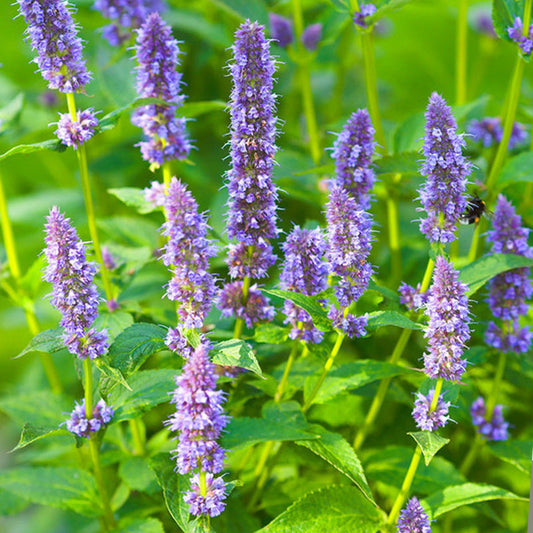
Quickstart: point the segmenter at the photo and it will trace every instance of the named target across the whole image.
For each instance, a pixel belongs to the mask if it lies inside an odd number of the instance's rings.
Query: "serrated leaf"
[[[318,425],[314,425],[310,430],[321,438],[313,440],[296,441],[296,444],[303,446],[307,448],[322,458],[350,479],[370,501],[374,502],[373,497],[364,473],[362,465],[357,455],[350,444],[340,435],[336,433],[330,432]]]
[[[135,209],[138,213],[143,214],[151,213],[151,212],[159,210],[161,208],[156,207],[153,203],[146,200],[145,197],[144,189],[129,187],[124,187],[122,188],[116,188],[108,189],[108,192],[116,197],[126,205]]]
[[[433,432],[429,431],[421,431],[419,432],[410,432],[408,433],[417,443],[423,454],[426,466],[428,466],[433,458],[443,446],[450,442],[450,439],[444,438]]]
[[[331,486],[305,495],[257,533],[291,533],[300,532],[311,533],[338,532],[363,533],[376,533],[385,525],[386,517],[384,513],[367,499],[358,489],[348,486]]]
[[[29,343],[14,359],[20,358],[28,353],[35,352],[48,353],[50,354],[55,353],[65,348],[63,336],[64,332],[63,328],[55,328],[40,332],[34,337],[33,337]]]
[[[94,479],[88,472],[80,469],[68,467],[41,467],[22,467],[0,472],[0,487],[34,503],[71,510],[83,515],[93,517],[101,514],[101,507]]]
[[[528,502],[527,498],[520,497],[513,493],[499,487],[491,485],[468,483],[452,486],[431,495],[422,502],[425,508],[431,509],[431,518],[435,519],[448,512],[459,507],[487,501],[504,499]]]
[[[368,313],[368,318],[367,329],[371,330],[375,330],[381,327],[388,326],[395,326],[404,329],[418,330],[423,328],[423,326],[411,320],[399,312],[393,311],[377,311]]]
[[[284,300],[289,300],[308,312],[311,317],[316,328],[325,332],[333,331],[331,320],[327,317],[327,313],[318,302],[316,297],[303,295],[295,292],[273,289],[262,289],[262,292],[278,297]]]
[[[279,326],[270,322],[258,324],[255,328],[254,337],[254,341],[259,343],[282,344],[287,341],[290,328]]]
[[[509,441],[493,442],[489,442],[488,447],[493,454],[499,458],[515,466],[515,467],[529,475],[531,471],[533,444],[532,440],[521,441],[519,440],[507,440]]]
[[[530,172],[533,165],[533,151],[527,151],[510,158],[506,162],[498,178],[497,183],[501,190],[510,185],[517,183],[533,182],[533,174]]]
[[[93,360],[94,365],[100,370],[105,377],[113,383],[122,385],[124,387],[131,390],[130,387],[125,378],[119,370],[110,366],[106,357],[99,357]]]
[[[263,377],[262,371],[256,358],[253,350],[249,344],[239,339],[231,339],[216,344],[212,350],[212,361],[216,364],[224,366],[228,366],[244,368],[253,372],[259,376]]]
[[[492,17],[494,29],[499,38],[509,41],[511,40],[508,34],[507,29],[512,26],[516,17],[523,18],[524,10],[524,0],[493,0],[492,9]]]
[[[17,154],[26,154],[45,150],[61,152],[65,151],[67,147],[60,142],[60,141],[56,139],[49,140],[32,144],[24,144],[16,146],[12,148],[0,155],[0,161]]]
[[[24,424],[18,444],[11,450],[12,452],[22,448],[44,437],[62,434],[67,435],[71,435],[66,429],[62,429],[56,426],[36,426],[30,423]]]
[[[163,525],[160,521],[154,518],[146,518],[142,519],[129,520],[127,524],[122,525],[118,529],[114,530],[113,529],[113,533],[164,533]]]
[[[498,274],[512,269],[524,267],[533,267],[533,259],[515,254],[493,254],[482,257],[460,269],[460,280],[468,285],[468,296],[472,295],[491,279]]]

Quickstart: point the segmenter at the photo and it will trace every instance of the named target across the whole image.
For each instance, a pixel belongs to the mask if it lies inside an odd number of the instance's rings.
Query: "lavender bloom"
[[[261,242],[253,246],[241,242],[236,244],[229,244],[226,262],[229,267],[229,274],[232,279],[244,279],[244,277],[248,277],[252,279],[258,279],[267,276],[268,269],[275,261],[276,257],[272,252],[272,246],[267,242]]]
[[[377,10],[376,6],[373,4],[362,4],[360,7],[360,11],[356,11],[353,18],[354,24],[362,28],[368,28],[368,23],[367,18],[372,16]]]
[[[301,36],[301,41],[305,48],[310,51],[314,51],[321,39],[322,35],[322,24],[318,23],[317,24],[313,24],[306,27]]]
[[[172,277],[169,283],[165,294],[169,299],[177,302],[177,312],[180,322],[180,329],[201,328],[204,320],[209,311],[216,293],[215,280],[209,270],[209,259],[217,253],[212,243],[206,236],[209,229],[206,220],[206,215],[198,213],[198,205],[185,185],[173,177],[169,185],[164,206],[167,219],[162,228],[162,235],[169,238],[163,250],[162,260],[165,265],[172,268]]]
[[[170,105],[160,105],[152,104],[138,107],[132,115],[132,123],[142,129],[148,140],[139,143],[142,155],[155,168],[172,159],[185,159],[189,154],[191,147],[186,130],[186,122],[184,118],[175,116],[177,108],[183,104],[184,96],[180,93],[181,75],[177,70],[179,50],[177,41],[173,38],[171,29],[161,18],[157,12],[150,14],[137,33],[136,50],[137,68],[136,88],[139,96],[145,98],[158,98]]]
[[[67,146],[72,146],[75,150],[82,144],[86,142],[93,136],[98,125],[98,121],[92,108],[84,110],[77,111],[77,120],[73,121],[70,113],[60,114],[60,119],[57,125],[57,129],[55,132],[60,141]]]
[[[480,395],[473,403],[471,407],[471,414],[473,423],[478,433],[483,436],[486,440],[499,441],[507,440],[509,436],[508,433],[508,423],[504,420],[502,411],[503,407],[502,405],[495,405],[493,411],[492,416],[490,421],[487,421],[486,416],[487,415],[485,403],[482,397]]]
[[[421,285],[422,284],[418,283],[416,288],[413,287],[403,282],[402,282],[399,288],[400,296],[400,303],[404,304],[409,309],[413,311],[418,311],[426,305],[428,297],[428,292],[421,292]]]
[[[465,143],[462,137],[456,133],[457,126],[450,109],[439,94],[432,93],[426,113],[426,133],[424,147],[425,162],[422,167],[421,172],[427,178],[424,188],[419,190],[421,203],[429,218],[421,219],[420,228],[421,232],[433,243],[438,242],[443,243],[452,242],[455,238],[456,223],[467,207],[467,203],[464,194],[471,165],[463,156],[461,150]]]
[[[372,188],[375,180],[374,172],[370,167],[372,157],[374,150],[374,135],[375,131],[372,125],[370,117],[366,109],[361,109],[351,115],[343,130],[335,142],[332,156],[335,160],[336,178],[336,183],[348,190],[355,199],[360,209],[368,209],[370,205],[369,192]]]
[[[45,241],[47,246],[44,251],[48,263],[43,278],[53,284],[51,303],[62,313],[61,325],[65,330],[64,337],[65,343],[70,352],[82,359],[89,357],[93,359],[103,354],[108,347],[106,331],[98,332],[91,327],[97,315],[97,309],[99,297],[96,287],[93,281],[96,271],[94,263],[87,262],[84,245],[71,225],[69,219],[64,217],[59,211],[57,207],[53,207],[47,219]]]
[[[327,246],[321,229],[308,230],[295,226],[283,246],[285,260],[280,278],[280,289],[295,291],[308,296],[314,295],[326,289],[327,285],[328,267],[323,258]],[[286,316],[285,323],[289,323],[293,326],[289,335],[293,339],[301,339],[309,342],[320,343],[324,334],[315,328],[309,314],[289,300],[285,300],[284,309]]]
[[[330,191],[326,214],[327,224],[327,239],[328,243],[327,258],[331,273],[341,278],[335,287],[335,291],[341,310],[332,307],[329,313],[330,318],[347,334],[359,336],[364,330],[363,317],[358,318],[353,315],[349,315],[347,310],[352,303],[358,300],[366,289],[372,273],[372,265],[367,261],[371,250],[371,232],[372,220],[367,212],[360,209],[355,200],[346,189],[338,185],[333,185]]]
[[[67,429],[71,432],[80,437],[90,438],[91,433],[95,433],[111,421],[114,411],[111,407],[107,406],[104,400],[100,400],[93,408],[93,414],[92,418],[87,418],[85,403],[84,398],[80,404],[76,403],[75,407],[71,414],[71,416],[66,422]]]
[[[413,496],[407,503],[400,513],[397,524],[397,533],[431,533],[431,529],[429,519],[426,513],[417,498]]]
[[[223,406],[225,398],[225,392],[216,389],[217,376],[215,372],[215,366],[209,359],[207,346],[201,343],[193,352],[184,365],[181,375],[175,377],[177,386],[170,401],[176,406],[176,411],[166,423],[171,431],[179,431],[177,447],[174,451],[176,455],[177,469],[180,474],[186,474],[193,470],[197,469],[214,474],[218,473],[222,470],[225,452],[216,441],[220,436],[229,419],[224,413]]]
[[[166,185],[157,181],[152,181],[150,187],[144,189],[144,196],[146,201],[150,203],[155,207],[160,207],[164,206],[165,200],[165,195]]]
[[[497,38],[490,13],[483,12],[479,12],[476,16],[474,22],[474,26],[477,31],[490,37],[495,39]]]
[[[473,138],[474,142],[481,142],[484,147],[488,147],[501,142],[503,135],[503,129],[500,117],[486,117],[479,121],[475,120],[471,121],[468,128],[468,132]],[[514,148],[525,141],[526,137],[526,132],[525,127],[522,123],[514,122],[508,147],[510,149]]]
[[[225,509],[225,501],[226,496],[225,489],[225,483],[221,477],[216,478],[210,474],[206,474],[206,495],[202,494],[199,474],[192,475],[191,490],[186,493],[184,497],[184,501],[189,504],[189,512],[195,516],[206,515],[213,517],[220,515]]]
[[[426,396],[421,393],[417,393],[415,402],[415,406],[412,412],[413,419],[414,419],[418,428],[422,430],[433,431],[445,425],[451,419],[448,415],[450,404],[450,402],[446,402],[442,399],[442,395],[439,396],[436,408],[432,411],[430,411],[435,392],[432,388]]]
[[[518,268],[498,274],[490,281],[488,303],[494,317],[504,321],[504,326],[500,327],[494,322],[490,322],[484,339],[488,344],[500,350],[521,353],[527,352],[531,343],[532,335],[527,326],[521,327],[518,320],[522,316],[527,315],[529,308],[527,302],[533,294],[533,289],[529,276],[530,272],[529,268]],[[528,257],[533,257],[533,248],[529,247],[528,242],[529,229],[522,226],[521,217],[515,213],[514,207],[503,195],[499,195],[494,213],[493,224],[493,229],[488,232],[488,239],[492,244],[492,253],[511,253]]]
[[[466,368],[466,360],[462,359],[465,344],[470,336],[468,325],[470,321],[468,308],[467,285],[459,281],[459,274],[443,256],[437,256],[433,277],[433,281],[426,306],[426,312],[429,317],[429,322],[424,335],[428,342],[429,350],[424,355],[425,374],[432,378],[442,378],[452,381],[459,381]]]
[[[70,93],[83,90],[86,84],[90,81],[91,75],[87,70],[82,54],[82,42],[77,33],[77,29],[69,10],[69,4],[63,0],[18,0],[20,10],[28,26],[26,33],[31,45],[37,52],[37,56],[34,60],[43,77],[48,83],[49,89],[56,89],[64,93]]]
[[[274,13],[269,13],[270,32],[272,40],[277,41],[278,45],[284,48],[290,45],[294,40],[294,35],[292,26],[292,22],[290,19]]]
[[[530,25],[527,36],[523,34],[523,24],[522,20],[518,17],[516,17],[513,26],[507,29],[508,34],[510,39],[518,44],[520,49],[524,55],[530,55],[533,49],[533,25]]]
[[[105,268],[110,271],[115,269],[117,265],[116,264],[115,260],[108,247],[104,245],[101,249],[103,263]]]

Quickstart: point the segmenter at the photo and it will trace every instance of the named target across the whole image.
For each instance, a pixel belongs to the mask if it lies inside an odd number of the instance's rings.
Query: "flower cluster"
[[[60,114],[60,119],[57,125],[57,129],[55,132],[60,141],[67,146],[72,146],[75,150],[82,144],[86,142],[93,136],[98,125],[98,121],[92,108],[84,110],[77,111],[77,120],[74,121],[70,113]]]
[[[327,246],[321,229],[307,230],[296,226],[287,238],[283,246],[285,259],[280,277],[280,289],[294,291],[309,296],[319,293],[327,287],[328,265],[323,259]],[[309,314],[304,310],[289,300],[285,300],[284,307],[286,318],[285,323],[290,323],[292,327],[289,337],[317,343],[321,341],[323,336],[322,332],[316,329]]]
[[[322,37],[322,24],[316,23],[317,24],[312,24],[306,27],[302,33],[301,37],[301,41],[305,48],[310,51],[314,51],[317,47]]]
[[[468,306],[467,285],[459,281],[459,274],[443,256],[436,257],[433,281],[426,306],[426,312],[429,317],[429,322],[424,334],[429,346],[428,352],[424,354],[425,373],[432,378],[441,378],[458,382],[465,371],[467,362],[462,357],[465,345],[470,336],[469,325],[470,320]]]
[[[154,11],[146,20],[138,31],[135,48],[137,65],[136,70],[136,89],[140,98],[158,98],[164,101],[167,105],[152,104],[138,107],[132,115],[132,123],[142,129],[148,140],[139,143],[142,155],[155,168],[172,159],[185,159],[189,154],[191,147],[186,130],[186,122],[184,118],[175,116],[177,108],[183,104],[184,96],[180,91],[181,81],[181,74],[177,72],[179,50],[177,41],[173,38],[171,28],[163,21],[158,13]]]
[[[420,227],[421,232],[433,243],[447,243],[454,240],[457,221],[468,206],[464,194],[471,165],[462,154],[464,139],[456,133],[457,126],[449,108],[443,98],[438,93],[432,93],[426,113],[426,131],[424,147],[425,161],[421,170],[426,179],[424,188],[419,190],[420,200],[428,217],[421,220]]]
[[[374,131],[368,111],[364,109],[360,109],[351,115],[344,128],[334,144],[332,155],[335,161],[335,183],[348,190],[355,199],[360,209],[368,209],[370,205],[369,192],[374,185],[375,175],[370,166],[374,149]]]
[[[474,27],[476,31],[489,37],[493,39],[497,39],[497,36],[495,32],[490,12],[483,11],[479,11],[475,16],[474,21]]]
[[[413,311],[417,311],[421,309],[426,305],[428,297],[428,292],[421,292],[421,285],[422,284],[418,283],[416,288],[409,285],[404,282],[402,282],[399,288],[400,298],[400,303],[404,304],[409,309]]]
[[[225,452],[216,441],[220,436],[228,421],[228,417],[224,414],[223,407],[225,393],[216,389],[217,378],[214,365],[209,359],[207,346],[201,343],[193,352],[185,364],[181,375],[176,377],[177,386],[170,401],[176,406],[176,411],[166,423],[172,431],[178,432],[178,443],[175,452],[178,473],[183,474],[200,470],[202,475],[208,475],[207,492],[202,492],[199,476],[193,477],[192,489],[184,498],[190,505],[190,512],[196,515],[205,514],[215,516],[221,513],[225,506],[224,501],[225,495],[222,478],[213,479],[212,475],[222,471]]]
[[[508,424],[503,417],[503,405],[495,405],[492,414],[490,422],[486,419],[487,416],[485,403],[482,397],[480,395],[473,403],[470,410],[473,423],[479,434],[483,436],[485,439],[495,441],[502,441],[508,439]]]
[[[103,37],[113,46],[119,46],[126,42],[131,38],[133,30],[139,28],[146,19],[149,13],[163,11],[164,5],[161,0],[95,0],[93,8],[101,12],[102,16],[113,22],[103,28]]]
[[[354,24],[362,28],[368,28],[368,22],[367,18],[371,17],[378,10],[374,4],[362,4],[359,11],[356,11],[353,18]]]
[[[400,513],[397,524],[397,533],[431,533],[430,521],[428,516],[417,498],[413,496],[407,503]]]
[[[79,36],[67,4],[64,0],[18,0],[20,10],[28,26],[27,31],[28,39],[33,47],[37,52],[36,62],[43,78],[47,81],[49,89],[56,89],[64,93],[70,93],[83,90],[86,84],[90,81],[91,75],[87,69],[82,54],[82,42]]]
[[[470,122],[468,129],[468,133],[472,136],[474,141],[479,142],[486,148],[501,142],[503,135],[503,129],[500,117],[486,117],[481,120],[474,120]],[[515,122],[513,126],[508,146],[509,150],[514,148],[525,141],[526,137],[525,125]]]
[[[177,312],[179,320],[178,331],[171,330],[171,335],[174,340],[173,349],[175,346],[176,336],[180,337],[184,329],[200,329],[211,307],[216,291],[214,276],[209,271],[209,259],[216,254],[216,249],[207,237],[208,227],[205,214],[198,213],[198,205],[185,185],[174,177],[170,181],[164,200],[166,220],[162,228],[162,235],[168,239],[163,249],[162,262],[172,269],[172,277],[167,287],[165,295],[171,300],[177,302]]]
[[[529,276],[530,272],[529,268],[518,268],[497,275],[490,281],[488,301],[489,307],[494,317],[504,322],[501,327],[494,322],[490,322],[485,336],[486,343],[500,350],[522,353],[527,352],[531,343],[532,335],[527,326],[521,327],[519,321],[521,316],[527,315],[529,308],[527,301],[533,295],[533,289]],[[533,254],[533,248],[529,247],[528,242],[529,229],[522,226],[521,217],[515,213],[514,206],[501,194],[498,198],[494,213],[492,230],[488,232],[488,239],[492,244],[492,253],[509,253],[531,258]]]
[[[66,422],[66,426],[69,431],[80,437],[90,438],[91,433],[95,433],[111,421],[114,411],[111,407],[107,406],[104,400],[99,400],[93,408],[92,414],[92,418],[87,418],[87,412],[84,399],[80,404],[77,403],[69,418]]]
[[[513,26],[507,29],[508,36],[511,40],[518,44],[521,51],[524,55],[530,55],[533,50],[533,25],[530,25],[526,36],[524,33],[523,23],[522,20],[517,16],[514,21]]]
[[[449,413],[450,402],[445,402],[442,397],[442,395],[439,396],[435,409],[431,410],[431,406],[434,398],[435,390],[431,389],[427,395],[421,393],[417,393],[415,402],[415,406],[412,412],[413,419],[414,419],[418,428],[422,430],[433,431],[445,425],[450,420]]]
[[[269,13],[270,32],[272,40],[277,42],[279,46],[284,48],[290,45],[294,40],[294,34],[291,20],[275,13]],[[317,23],[307,26],[304,30],[300,38],[302,43],[307,50],[311,51],[315,50],[322,37],[322,24]]]
[[[53,284],[51,303],[62,313],[61,326],[65,329],[64,336],[65,343],[70,352],[82,359],[89,358],[93,359],[104,354],[108,346],[106,331],[97,331],[91,326],[96,318],[99,298],[96,286],[93,281],[96,272],[94,264],[87,262],[84,245],[71,225],[69,219],[64,217],[59,211],[57,207],[53,207],[47,219],[44,254],[48,263],[43,278]]]

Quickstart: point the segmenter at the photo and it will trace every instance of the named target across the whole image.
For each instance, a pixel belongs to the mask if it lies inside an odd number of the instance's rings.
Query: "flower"
[[[480,395],[473,403],[470,410],[473,423],[479,434],[487,440],[499,441],[508,440],[508,428],[509,424],[504,420],[502,411],[504,406],[500,405],[495,405],[492,413],[491,420],[487,421],[486,415],[487,416],[485,403],[482,397]]]
[[[347,333],[357,334],[364,330],[360,318],[356,321],[354,316],[349,314],[348,309],[353,302],[357,301],[367,288],[373,269],[368,259],[371,249],[371,233],[372,221],[369,214],[360,208],[347,189],[335,184],[331,188],[326,211],[328,248],[326,254],[329,265],[330,272],[340,278],[334,288],[343,316],[339,315],[339,310],[332,306],[328,315]]]
[[[468,306],[467,285],[459,281],[459,274],[443,256],[437,256],[433,276],[433,281],[426,306],[426,312],[429,317],[429,321],[424,334],[429,346],[428,350],[424,355],[425,373],[431,378],[442,378],[452,381],[459,381],[466,368],[466,360],[462,359],[465,343],[470,338],[469,325],[470,320]]]
[[[110,271],[115,269],[117,266],[115,259],[107,246],[105,246],[105,245],[101,247],[102,258],[103,262],[105,268]]]
[[[280,277],[280,288],[284,290],[295,291],[303,295],[312,296],[326,289],[327,285],[328,265],[323,259],[327,246],[321,229],[308,230],[295,226],[283,245],[283,250],[285,259]],[[316,343],[321,341],[323,336],[322,332],[316,329],[309,314],[304,310],[289,300],[285,300],[284,307],[286,316],[285,323],[290,323],[292,326],[290,338],[303,340]]]
[[[426,513],[417,498],[413,496],[407,503],[400,513],[397,524],[397,533],[431,533],[431,529],[429,519]]]
[[[272,40],[277,41],[278,45],[284,48],[291,44],[294,40],[294,35],[292,26],[292,22],[290,19],[274,13],[269,13],[270,32]]]
[[[77,111],[77,120],[74,121],[70,113],[60,114],[60,119],[57,125],[56,135],[62,143],[75,149],[87,141],[93,136],[98,125],[98,121],[92,108],[84,110]]]
[[[362,28],[368,28],[368,23],[367,18],[372,16],[377,10],[376,6],[373,4],[361,4],[360,10],[355,12],[353,18],[354,24]]]
[[[302,43],[306,49],[310,51],[314,51],[321,39],[322,35],[322,24],[318,23],[307,26],[300,37]]]
[[[152,181],[150,187],[145,188],[143,191],[145,200],[150,203],[155,207],[162,207],[165,202],[165,195],[166,185],[157,181]]]
[[[332,155],[335,161],[335,183],[347,189],[355,199],[360,209],[368,209],[370,205],[369,191],[372,189],[375,179],[374,171],[370,168],[371,161],[374,150],[374,135],[375,131],[372,125],[370,117],[366,109],[361,109],[352,114],[334,144]]]
[[[106,331],[97,331],[91,326],[96,318],[99,298],[96,286],[93,281],[96,271],[95,264],[87,262],[84,245],[71,225],[70,220],[60,213],[57,207],[53,207],[50,211],[45,228],[46,232],[44,253],[48,264],[42,277],[47,281],[53,284],[51,303],[62,313],[61,326],[65,329],[64,336],[65,343],[70,352],[82,359],[89,357],[93,359],[105,353],[108,346]]]
[[[474,141],[481,142],[484,147],[490,147],[491,145],[500,143],[503,136],[503,130],[500,117],[486,117],[481,120],[474,120],[470,122],[468,129],[468,133],[472,136]],[[513,125],[508,147],[511,149],[524,142],[526,138],[525,125],[515,122]]]
[[[483,11],[480,11],[475,14],[474,23],[474,27],[478,32],[486,35],[491,38],[496,39],[497,37],[496,33],[495,33],[491,15],[487,12]]]
[[[428,292],[421,292],[421,285],[422,284],[418,283],[416,288],[409,285],[404,282],[402,282],[399,288],[400,296],[400,303],[404,304],[409,309],[413,311],[417,311],[422,308],[426,305],[428,296]]]
[[[530,25],[527,36],[523,32],[523,24],[522,20],[517,16],[514,21],[513,26],[507,29],[507,32],[510,39],[518,44],[520,49],[524,55],[530,55],[533,49],[533,25]]]
[[[137,38],[135,47],[137,64],[136,71],[136,89],[140,98],[158,98],[164,101],[167,105],[152,104],[138,107],[132,115],[132,123],[141,128],[148,139],[139,143],[143,158],[151,163],[155,168],[172,159],[185,159],[192,148],[186,132],[186,122],[184,118],[175,116],[177,108],[183,104],[184,96],[180,91],[181,81],[181,74],[177,72],[179,50],[177,41],[173,38],[171,28],[163,21],[158,13],[154,12],[150,14],[137,33]]]
[[[471,164],[462,156],[463,139],[456,131],[457,127],[450,108],[439,94],[432,93],[426,113],[426,131],[424,147],[425,161],[420,172],[426,177],[425,186],[419,191],[421,204],[429,217],[420,221],[420,231],[433,243],[447,243],[455,240],[456,223],[467,207],[467,202],[464,195],[468,176],[471,170]]]
[[[111,407],[107,406],[104,400],[99,400],[93,408],[92,415],[88,420],[85,403],[85,398],[79,405],[76,401],[75,407],[71,414],[70,418],[66,422],[67,429],[71,432],[80,437],[90,438],[91,434],[98,431],[111,421],[114,411]]]
[[[68,3],[63,0],[18,0],[20,11],[28,26],[26,33],[32,47],[37,52],[37,56],[34,60],[37,64],[42,76],[48,83],[48,88],[58,90],[64,93],[82,91],[91,78],[91,74],[87,69],[82,54],[82,41],[79,37],[76,26],[72,18]]]
[[[529,310],[527,302],[533,294],[533,287],[529,278],[530,268],[517,268],[497,275],[489,281],[489,295],[487,301],[493,316],[504,323],[500,326],[494,322],[490,322],[485,336],[486,343],[500,350],[522,353],[527,352],[531,343],[532,335],[527,326],[521,327],[518,320],[522,316],[527,315]],[[494,212],[492,228],[488,233],[488,241],[492,243],[492,253],[509,253],[531,258],[533,254],[533,248],[529,247],[528,242],[529,229],[522,226],[522,221],[520,216],[516,214],[513,206],[503,195],[499,195]]]
[[[210,474],[205,475],[206,494],[202,495],[200,475],[196,473],[192,476],[191,489],[184,495],[184,501],[189,504],[189,512],[195,516],[206,515],[213,517],[220,515],[224,511],[226,494],[225,483],[221,477],[216,478]]]
[[[433,431],[440,427],[444,426],[450,418],[448,415],[450,404],[450,402],[445,402],[440,395],[437,401],[437,404],[434,410],[430,410],[433,399],[434,398],[435,390],[431,389],[427,395],[425,395],[419,392],[416,395],[415,406],[412,412],[412,415],[418,428],[422,430]]]

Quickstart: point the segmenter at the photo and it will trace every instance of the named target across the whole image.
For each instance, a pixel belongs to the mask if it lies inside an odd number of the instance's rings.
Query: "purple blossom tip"
[[[191,490],[187,492],[184,498],[185,503],[189,504],[189,512],[195,516],[206,515],[213,517],[220,515],[224,511],[226,504],[225,505],[226,492],[224,480],[220,477],[216,478],[210,474],[206,474],[206,495],[202,494],[199,474],[193,474],[191,482]]]
[[[400,298],[400,303],[404,304],[408,309],[413,311],[417,311],[421,309],[426,305],[428,296],[428,292],[421,292],[421,285],[422,284],[418,283],[416,288],[409,285],[404,282],[402,282],[399,288]]]
[[[354,24],[362,28],[368,28],[368,22],[367,18],[371,17],[377,10],[376,5],[368,3],[370,4],[363,4],[360,6],[360,10],[355,12],[353,18]]]
[[[495,405],[493,411],[490,421],[487,421],[486,405],[482,397],[480,395],[473,403],[470,410],[473,423],[476,428],[477,432],[487,440],[498,441],[503,441],[508,439],[508,429],[509,425],[503,418],[503,405]]]
[[[430,521],[428,516],[417,498],[413,496],[407,503],[400,513],[397,524],[397,533],[431,533]]]
[[[93,416],[88,419],[85,404],[85,400],[82,400],[80,404],[76,403],[75,407],[71,414],[70,418],[66,422],[67,430],[80,437],[90,438],[91,434],[97,432],[111,421],[114,411],[111,407],[107,406],[104,400],[99,400],[93,409]]]
[[[533,25],[530,25],[527,36],[523,32],[524,29],[522,20],[517,16],[514,21],[513,26],[507,29],[508,37],[513,41],[518,44],[521,51],[524,55],[530,55],[533,49]]]
[[[57,129],[55,132],[60,141],[67,146],[71,146],[75,149],[89,140],[94,134],[99,124],[92,107],[88,109],[77,112],[77,119],[75,122],[69,113],[60,114],[60,119],[57,125]]]
[[[165,202],[165,197],[166,185],[157,181],[152,181],[150,187],[144,189],[144,196],[146,201],[150,203],[155,207],[162,207]]]
[[[439,396],[435,410],[430,411],[435,392],[432,388],[426,396],[421,393],[416,394],[415,406],[412,412],[413,419],[414,419],[418,428],[422,430],[433,431],[445,425],[451,419],[448,415],[450,403],[443,400],[443,395]]]
[[[292,26],[292,22],[290,19],[274,13],[269,13],[270,33],[272,40],[276,41],[279,46],[284,48],[291,44],[294,40],[294,34]]]
[[[322,24],[316,23],[306,27],[301,36],[301,41],[305,48],[310,51],[314,51],[317,47],[322,37]]]
[[[462,148],[465,144],[462,136],[457,134],[457,126],[450,109],[442,97],[436,93],[432,93],[426,113],[426,130],[424,146],[425,161],[420,172],[426,177],[426,182],[423,188],[419,190],[420,198],[423,208],[429,217],[421,220],[420,227],[421,232],[433,243],[448,243],[455,239],[456,224],[467,207],[467,202],[464,194],[471,165],[462,154]]]
[[[480,142],[486,148],[500,143],[503,136],[503,129],[500,117],[486,117],[481,120],[475,120],[471,121],[468,127],[468,132],[472,137],[475,142]],[[525,127],[522,123],[514,122],[508,147],[511,150],[525,141],[527,136]]]

